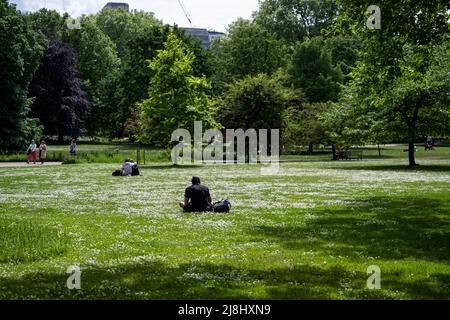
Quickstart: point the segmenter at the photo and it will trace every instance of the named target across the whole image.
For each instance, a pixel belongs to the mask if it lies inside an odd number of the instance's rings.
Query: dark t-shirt
[[[206,186],[200,185],[193,185],[185,189],[185,197],[191,199],[191,202],[188,209],[191,211],[206,211],[209,209],[210,205],[208,199],[210,196],[209,190]]]

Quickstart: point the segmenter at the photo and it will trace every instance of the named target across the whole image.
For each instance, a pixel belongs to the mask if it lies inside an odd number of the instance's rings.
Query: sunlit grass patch
[[[6,218],[2,217],[0,220],[0,263],[13,263],[28,262],[53,257],[64,253],[69,247],[70,239],[61,232],[54,228],[45,226],[31,221]]]

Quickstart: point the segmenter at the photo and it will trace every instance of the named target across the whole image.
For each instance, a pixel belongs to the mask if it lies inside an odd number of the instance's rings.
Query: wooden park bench
[[[345,149],[343,150],[338,150],[337,153],[337,159],[340,160],[362,160],[363,158],[363,150],[361,149]]]

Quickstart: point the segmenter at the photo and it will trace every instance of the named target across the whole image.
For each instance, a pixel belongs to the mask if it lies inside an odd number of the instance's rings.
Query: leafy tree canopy
[[[40,33],[34,31],[28,21],[11,5],[5,0],[0,0],[0,113],[0,150],[16,150],[22,148],[26,140],[39,134],[39,128],[36,121],[28,118],[30,100],[27,97],[28,86],[39,63],[41,56],[44,51],[47,44],[45,37]]]
[[[298,41],[303,41],[314,37],[320,35],[322,30],[330,26],[338,13],[338,4],[332,0],[265,0],[261,1],[259,10],[255,15],[255,22],[267,29],[270,32],[274,33],[278,38],[293,44]]]
[[[40,119],[45,128],[46,134],[57,134],[61,142],[64,135],[77,135],[81,121],[85,118],[89,111],[89,104],[86,93],[82,89],[75,62],[75,57],[73,49],[66,44],[61,39],[51,37],[50,44],[42,59],[39,67],[29,87],[29,95],[34,98],[32,109],[32,114]]]
[[[158,142],[166,146],[170,141],[172,132],[179,128],[184,128],[193,132],[194,121],[202,121],[205,128],[217,127],[216,123],[213,119],[210,98],[207,93],[211,86],[204,76],[200,78],[193,75],[193,65],[195,57],[183,42],[172,32],[164,44],[164,49],[159,51],[154,59],[150,61],[150,69],[153,74],[148,93],[149,98],[139,104],[140,111],[138,139],[142,142]]]
[[[295,48],[292,61],[289,68],[289,73],[291,77],[293,85],[298,88],[302,88],[310,102],[317,102],[336,101],[339,93],[339,83],[343,81],[343,76],[340,68],[332,66],[331,56],[327,49],[322,46],[320,40],[315,39],[302,43],[298,43]]]
[[[278,40],[270,32],[253,22],[239,18],[237,21],[230,25],[227,36],[219,39],[214,43],[212,49],[214,70],[213,81],[219,87],[224,88],[225,85],[249,75],[254,76],[260,73],[272,74],[279,68],[286,65],[287,52],[283,44]]]

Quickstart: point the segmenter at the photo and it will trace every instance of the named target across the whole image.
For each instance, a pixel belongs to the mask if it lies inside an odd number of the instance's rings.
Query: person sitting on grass
[[[126,159],[123,165],[121,170],[118,170],[114,171],[112,175],[115,176],[141,176],[138,166],[132,159]]]
[[[198,177],[193,177],[191,181],[193,186],[186,188],[184,202],[180,202],[180,207],[186,212],[198,212],[213,211],[212,204],[211,206],[212,201],[208,187],[201,185],[200,178]]]
[[[132,159],[126,159],[122,167],[123,176],[131,176],[132,174],[132,167],[134,164],[134,163]]]

